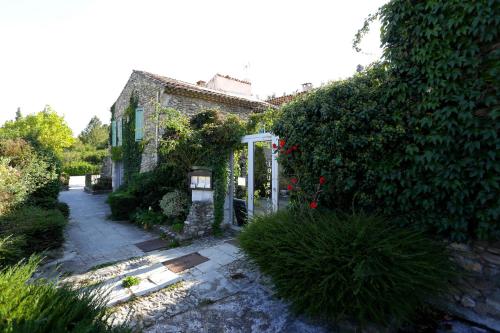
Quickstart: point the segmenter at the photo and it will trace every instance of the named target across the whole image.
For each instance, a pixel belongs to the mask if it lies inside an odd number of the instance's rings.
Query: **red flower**
[[[297,149],[298,151],[298,146],[297,145],[293,145],[292,148],[292,150],[296,151]]]
[[[280,142],[279,143],[280,147],[284,147],[286,142],[284,142],[286,141],[282,139],[278,141]]]
[[[315,201],[312,201],[309,205],[310,208],[312,209],[316,209],[318,205],[319,204]]]
[[[292,153],[292,149],[290,148],[286,150],[286,154],[288,154]]]
[[[298,179],[294,177],[295,178],[292,178],[290,179],[293,184],[297,184],[298,183]]]
[[[322,175],[319,179],[319,183],[323,185],[324,184],[326,183],[326,178],[323,176]]]
[[[273,149],[277,149],[277,145],[274,143],[273,142],[272,147]]]
[[[287,187],[288,190],[291,191],[293,190],[293,187],[290,183]]]

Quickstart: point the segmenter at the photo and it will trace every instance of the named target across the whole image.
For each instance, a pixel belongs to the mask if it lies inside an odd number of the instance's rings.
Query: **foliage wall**
[[[405,1],[392,1],[380,9],[384,55],[388,62],[393,79],[388,87],[388,100],[394,100],[397,104],[395,110],[400,113],[411,132],[405,153],[401,158],[401,173],[389,175],[384,181],[399,184],[382,188],[379,195],[394,198],[390,212],[405,214],[410,221],[422,224],[431,224],[439,232],[449,233],[453,238],[462,239],[468,234],[480,237],[499,235],[500,227],[500,132],[499,116],[500,76],[500,37],[498,27],[500,23],[500,3],[496,1],[462,1],[454,0],[439,2],[426,1],[413,4]]]
[[[214,228],[216,233],[223,219],[223,207],[228,185],[228,162],[230,153],[240,143],[241,137],[244,133],[244,126],[237,116],[231,115],[224,115],[216,110],[207,110],[201,112],[190,119],[186,116],[173,109],[163,109],[160,124],[163,134],[160,144],[160,164],[176,168],[186,176],[193,166],[202,166],[211,168],[214,186],[214,215],[215,219]],[[187,190],[187,185],[180,190]]]
[[[123,120],[122,145],[122,153],[125,183],[129,182],[135,174],[139,173],[141,164],[142,156],[143,144],[135,140],[135,112],[138,105],[138,98],[133,93],[130,98],[130,102],[125,111],[125,116]]]
[[[298,144],[299,150],[293,158],[283,158],[283,164],[288,171],[300,173],[302,185],[312,189],[320,174],[328,179],[320,199],[323,206],[344,211],[361,210],[383,213],[404,224],[414,224],[440,235],[461,241],[468,237],[495,238],[500,237],[500,111],[498,99],[499,93],[499,38],[497,26],[500,22],[499,3],[492,1],[468,1],[424,2],[391,1],[376,14],[382,19],[381,37],[384,48],[384,61],[347,80],[330,84],[304,96],[284,107],[274,129],[276,133],[287,141],[287,147]]]

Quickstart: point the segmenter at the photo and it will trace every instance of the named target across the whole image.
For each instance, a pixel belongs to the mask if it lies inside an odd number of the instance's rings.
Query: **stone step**
[[[181,276],[168,270],[163,264],[158,263],[153,265],[139,268],[135,270],[103,282],[98,289],[100,293],[103,292],[108,296],[108,306],[113,306],[128,300],[132,297],[143,296],[159,290],[177,282],[181,280]],[[136,277],[140,279],[140,283],[138,285],[127,288],[123,288],[122,283],[123,279],[127,277]]]

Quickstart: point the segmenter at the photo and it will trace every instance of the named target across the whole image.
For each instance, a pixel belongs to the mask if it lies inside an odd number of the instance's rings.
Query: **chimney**
[[[196,82],[196,85],[199,86],[204,87],[206,86],[206,82],[202,80],[200,80]]]
[[[252,96],[251,87],[251,83],[247,81],[234,78],[227,75],[216,74],[211,80],[206,83],[206,87],[211,89],[218,90],[230,93],[247,96]]]
[[[312,83],[308,82],[307,83],[303,83],[302,86],[302,91],[305,92],[311,90],[313,88]]]

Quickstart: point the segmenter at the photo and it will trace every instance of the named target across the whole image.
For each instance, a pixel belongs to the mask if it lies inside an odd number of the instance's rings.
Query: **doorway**
[[[278,137],[270,133],[258,133],[260,134],[247,135],[243,137],[241,141],[243,146],[237,153],[233,153],[230,158],[230,179],[232,179],[229,185],[229,202],[234,212],[231,218],[233,225],[241,226],[251,219],[255,216],[268,214],[277,211],[279,207],[280,198],[279,183],[279,170],[277,158],[273,144],[278,146]]]

